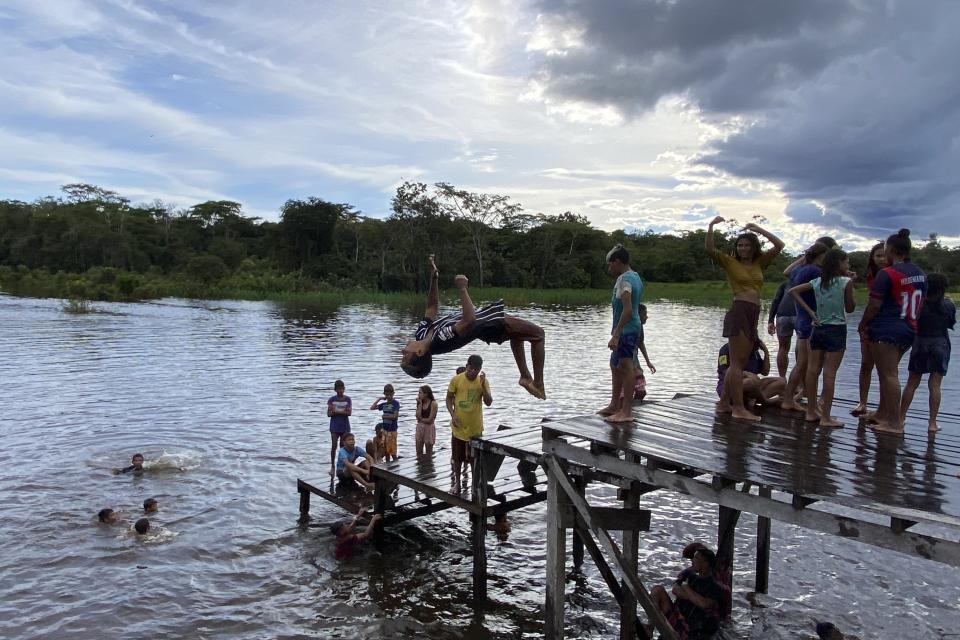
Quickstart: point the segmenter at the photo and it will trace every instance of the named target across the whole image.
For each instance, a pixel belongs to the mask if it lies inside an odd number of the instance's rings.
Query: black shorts
[[[844,351],[846,347],[847,330],[846,325],[822,325],[818,326],[814,326],[810,339],[810,349],[814,350],[834,353]]]
[[[452,436],[451,447],[451,456],[453,464],[459,464],[463,462],[468,462],[472,460],[472,455],[469,441],[465,441],[461,440],[455,436]]]
[[[951,353],[951,344],[948,337],[916,337],[911,352],[908,367],[910,373],[924,374],[936,373],[942,375],[946,375]]]
[[[758,326],[760,311],[759,305],[743,300],[734,300],[724,319],[722,337],[733,337],[743,335],[754,343],[758,337]]]

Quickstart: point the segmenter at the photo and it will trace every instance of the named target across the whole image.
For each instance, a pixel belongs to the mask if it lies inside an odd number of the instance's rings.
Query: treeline
[[[624,244],[634,258],[635,267],[647,280],[665,282],[720,279],[724,277],[703,252],[704,230],[671,234],[607,232],[594,228],[584,216],[569,212],[554,215],[526,212],[506,196],[468,192],[445,183],[430,185],[408,181],[399,187],[392,198],[390,215],[384,219],[365,216],[351,205],[314,198],[286,201],[276,223],[245,215],[239,202],[207,201],[182,210],[159,201],[136,205],[117,193],[89,184],[64,185],[61,195],[31,202],[0,200],[0,286],[15,293],[111,299],[148,298],[163,294],[163,281],[191,284],[201,296],[204,289],[222,288],[259,293],[354,289],[385,291],[422,291],[428,284],[426,255],[433,252],[445,273],[464,272],[479,286],[542,289],[608,287],[604,254],[615,242]],[[943,248],[934,237],[916,257],[923,267],[960,276],[960,250]],[[769,270],[769,278],[776,279],[790,258],[784,255]],[[731,239],[717,236],[718,246],[729,248]],[[854,255],[855,265],[864,263],[866,255]]]

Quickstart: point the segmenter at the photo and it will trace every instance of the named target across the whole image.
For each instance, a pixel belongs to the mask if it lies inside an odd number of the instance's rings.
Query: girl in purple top
[[[337,453],[342,444],[341,440],[345,435],[350,433],[349,417],[352,413],[352,403],[350,397],[345,395],[345,383],[341,380],[336,380],[334,386],[336,394],[328,399],[327,408],[327,414],[330,418],[330,431],[332,439],[330,453],[331,465],[329,473],[332,477],[335,472]]]

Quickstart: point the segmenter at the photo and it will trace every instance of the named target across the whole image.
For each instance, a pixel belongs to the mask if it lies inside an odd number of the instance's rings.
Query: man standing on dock
[[[455,494],[466,487],[461,481],[463,468],[468,468],[472,458],[469,443],[470,439],[483,434],[483,404],[491,407],[493,400],[490,386],[481,370],[483,362],[481,356],[474,354],[468,358],[465,372],[455,375],[449,384],[446,399],[446,406],[451,416],[452,435],[451,460],[453,474],[450,491]]]
[[[616,423],[632,422],[632,403],[634,398],[636,374],[634,363],[639,345],[643,339],[639,311],[643,288],[643,284],[638,274],[631,268],[627,250],[619,243],[607,255],[608,271],[617,278],[614,288],[612,301],[613,313],[613,327],[608,345],[612,352],[610,359],[612,378],[612,394],[610,404],[599,412],[607,422]]]
[[[520,375],[519,384],[530,394],[540,399],[546,399],[543,373],[545,356],[545,337],[543,329],[534,323],[506,314],[503,301],[499,300],[476,309],[467,290],[469,280],[463,275],[457,275],[454,281],[461,301],[461,311],[437,317],[439,302],[439,275],[432,253],[430,261],[432,271],[425,315],[417,327],[414,339],[409,341],[402,350],[401,368],[409,375],[418,379],[426,377],[432,371],[432,356],[454,351],[477,339],[490,343],[502,344],[505,340],[509,341]],[[529,342],[533,369],[532,375],[527,365],[524,342]]]

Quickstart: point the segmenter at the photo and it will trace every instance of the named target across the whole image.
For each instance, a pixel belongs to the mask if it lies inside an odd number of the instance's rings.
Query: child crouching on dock
[[[371,463],[365,450],[361,447],[355,445],[355,438],[353,434],[348,433],[342,437],[343,446],[338,453],[336,463],[336,475],[339,480],[349,482],[356,481],[369,491],[373,490],[375,485],[369,481]]]

